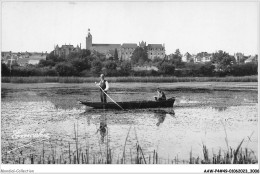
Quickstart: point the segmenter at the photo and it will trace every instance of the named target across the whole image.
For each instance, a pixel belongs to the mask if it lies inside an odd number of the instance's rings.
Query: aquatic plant
[[[6,164],[10,163],[17,164],[23,164],[27,163],[32,164],[68,164],[114,164],[112,163],[121,164],[180,164],[178,163],[187,164],[254,164],[258,162],[257,158],[254,152],[246,147],[243,150],[242,146],[244,139],[239,143],[237,148],[233,149],[231,147],[226,151],[219,149],[218,154],[212,154],[212,159],[209,155],[209,151],[206,145],[203,144],[202,150],[203,154],[203,158],[199,157],[193,157],[192,148],[190,151],[190,160],[179,160],[178,155],[173,159],[166,159],[160,158],[158,153],[155,149],[150,153],[144,153],[142,148],[138,140],[137,134],[135,129],[136,146],[135,150],[130,149],[130,158],[128,161],[125,154],[126,142],[129,136],[130,128],[126,137],[122,158],[118,155],[117,159],[113,158],[113,153],[110,147],[109,142],[109,137],[107,133],[106,142],[106,156],[99,155],[103,152],[91,152],[88,147],[83,148],[79,147],[78,134],[78,125],[74,124],[74,135],[75,149],[70,148],[73,141],[68,142],[68,149],[62,149],[61,154],[57,156],[56,148],[60,146],[56,140],[48,140],[49,144],[46,142],[42,142],[42,151],[38,154],[31,149],[26,153],[28,149],[12,151],[9,153],[2,151],[2,163]],[[15,147],[10,141],[9,146],[5,149],[11,149]],[[66,141],[60,140],[61,145],[64,145]]]

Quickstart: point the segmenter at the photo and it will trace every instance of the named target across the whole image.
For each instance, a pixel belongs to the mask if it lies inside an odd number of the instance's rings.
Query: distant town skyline
[[[2,27],[1,51],[26,52],[49,52],[54,50],[54,45],[72,44],[76,46],[81,44],[81,48],[86,48],[86,37],[90,28],[94,43],[120,44],[127,43],[137,43],[144,41],[148,43],[165,44],[166,54],[174,53],[177,48],[183,54],[187,53],[194,54],[201,52],[214,52],[222,50],[232,54],[239,52],[249,55],[258,54],[259,24],[259,2],[2,2]]]

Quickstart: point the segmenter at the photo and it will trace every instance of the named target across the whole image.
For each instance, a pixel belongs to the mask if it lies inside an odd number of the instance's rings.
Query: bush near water
[[[168,82],[174,81],[172,77],[183,77],[181,81],[189,79],[191,77],[213,77],[206,79],[211,81],[220,80],[215,77],[240,76],[248,76],[257,75],[258,71],[258,66],[257,62],[246,63],[240,62],[236,62],[235,58],[227,53],[220,51],[212,54],[212,61],[205,63],[193,63],[191,62],[187,63],[181,61],[181,55],[178,49],[168,60],[163,60],[156,58],[154,60],[150,60],[144,56],[137,58],[135,54],[132,55],[131,61],[123,61],[112,57],[108,59],[103,54],[92,53],[88,50],[83,49],[80,53],[72,53],[67,56],[57,56],[52,52],[47,56],[46,60],[41,60],[38,65],[30,65],[23,67],[16,65],[7,65],[2,62],[2,77],[27,77],[36,76],[37,79],[40,75],[45,77],[40,80],[47,79],[57,82],[61,80],[63,78],[58,78],[60,80],[54,80],[58,77],[98,77],[100,73],[104,73],[107,77],[122,77],[120,81],[138,81],[139,77],[149,77],[149,81],[153,82],[156,80],[150,80],[153,79]],[[153,70],[136,71],[132,69],[137,66],[157,67],[159,71]],[[233,78],[237,81],[247,81],[249,77],[238,79],[240,78]],[[7,78],[2,78],[2,82],[8,82]],[[78,78],[76,81],[82,81],[82,78]],[[251,77],[249,81],[253,79]],[[35,81],[31,79],[30,81]],[[56,78],[49,78],[54,77]]]

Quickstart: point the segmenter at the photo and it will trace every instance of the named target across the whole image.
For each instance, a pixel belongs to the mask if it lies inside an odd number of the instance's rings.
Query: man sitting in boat
[[[100,77],[101,79],[98,85],[103,89],[101,90],[100,88],[100,94],[101,102],[103,103],[107,103],[106,96],[106,94],[109,89],[109,85],[107,81],[108,80],[103,79],[105,78],[103,73],[102,75],[101,73]]]
[[[157,88],[157,92],[158,94],[159,95],[155,96],[155,100],[158,101],[162,101],[166,100],[166,97],[163,91],[160,90],[160,88]]]

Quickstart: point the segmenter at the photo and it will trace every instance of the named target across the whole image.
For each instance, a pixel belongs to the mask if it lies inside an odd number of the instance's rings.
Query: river
[[[208,148],[210,157],[222,150],[223,154],[230,146],[235,150],[243,139],[242,148],[248,148],[257,159],[258,149],[258,105],[257,90],[228,90],[208,88],[198,88],[194,89],[184,88],[176,88],[166,85],[160,84],[168,97],[176,96],[176,100],[173,108],[132,110],[124,111],[116,110],[94,110],[78,103],[78,100],[99,101],[99,91],[92,85],[80,85],[66,86],[51,84],[42,84],[24,86],[19,84],[13,88],[6,84],[2,87],[1,118],[2,162],[7,163],[17,163],[20,157],[25,159],[25,163],[29,163],[28,158],[33,154],[38,159],[55,154],[55,158],[60,158],[68,164],[68,154],[74,152],[77,145],[81,152],[87,150],[91,157],[95,155],[105,158],[107,147],[111,149],[113,164],[124,155],[128,164],[134,156],[137,144],[139,144],[145,157],[152,157],[155,150],[158,154],[161,163],[169,163],[169,160],[177,159],[182,163],[188,163],[190,156],[203,158],[203,144]],[[127,84],[119,83],[115,89],[112,84],[109,95],[116,101],[151,100],[156,93],[157,84],[143,84],[131,89]]]

